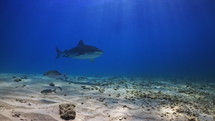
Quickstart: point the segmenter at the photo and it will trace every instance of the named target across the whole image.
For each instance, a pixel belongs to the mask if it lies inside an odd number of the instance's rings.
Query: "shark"
[[[93,46],[84,44],[83,40],[80,40],[77,46],[68,50],[67,49],[63,51],[62,51],[57,48],[56,47],[56,52],[57,54],[56,59],[60,58],[61,57],[73,58],[78,59],[88,59],[92,62],[94,62],[94,59],[102,55],[104,52],[98,48]]]

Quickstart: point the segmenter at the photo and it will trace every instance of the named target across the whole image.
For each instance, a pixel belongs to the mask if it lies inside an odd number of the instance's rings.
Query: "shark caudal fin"
[[[56,52],[57,54],[56,59],[57,59],[61,56],[62,52],[57,48],[56,47]]]

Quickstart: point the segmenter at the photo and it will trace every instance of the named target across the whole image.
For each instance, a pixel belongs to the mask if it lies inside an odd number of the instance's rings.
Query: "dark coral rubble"
[[[67,103],[59,105],[59,113],[61,118],[65,120],[68,120],[75,119],[76,115],[75,107],[77,107],[73,104],[69,103]]]
[[[142,107],[146,108],[158,110],[169,107],[171,108],[174,114],[183,114],[187,116],[191,120],[202,120],[202,114],[206,115],[215,116],[215,92],[214,83],[207,83],[203,81],[196,81],[194,82],[185,80],[175,81],[176,80],[159,79],[129,78],[125,78],[110,78],[100,83],[101,88],[103,88],[107,90],[111,88],[116,91],[121,90],[126,90],[126,94],[124,95],[124,99],[134,103],[140,101],[144,102]],[[120,95],[120,93],[117,94]]]

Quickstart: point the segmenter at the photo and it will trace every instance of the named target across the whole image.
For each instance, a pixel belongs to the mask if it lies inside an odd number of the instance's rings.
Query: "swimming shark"
[[[57,59],[62,56],[63,57],[73,58],[80,59],[89,59],[92,63],[94,60],[94,59],[102,55],[104,52],[98,48],[94,47],[95,46],[85,45],[83,41],[84,40],[80,40],[77,46],[71,49],[67,50],[61,51],[57,48],[56,49],[57,55],[56,59]]]

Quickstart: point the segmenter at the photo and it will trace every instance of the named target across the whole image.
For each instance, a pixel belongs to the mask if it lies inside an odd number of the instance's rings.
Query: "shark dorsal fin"
[[[78,47],[86,45],[83,43],[83,40],[80,40],[78,44]]]

